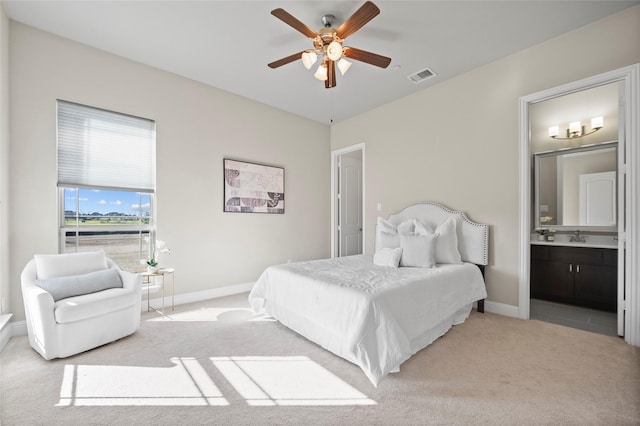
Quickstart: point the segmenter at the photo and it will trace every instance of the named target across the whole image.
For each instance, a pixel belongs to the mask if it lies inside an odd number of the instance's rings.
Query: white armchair
[[[104,252],[84,252],[80,253],[53,255],[36,255],[25,267],[21,276],[22,291],[30,345],[47,360],[67,357],[108,343],[134,333],[140,325],[141,279],[140,275],[123,271],[110,259],[105,257]],[[122,287],[105,284],[108,279],[92,277],[105,275],[120,276]],[[108,270],[117,270],[117,274]]]

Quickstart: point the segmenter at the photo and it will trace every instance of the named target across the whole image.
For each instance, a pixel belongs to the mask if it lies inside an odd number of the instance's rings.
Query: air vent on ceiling
[[[427,79],[432,77],[436,75],[433,71],[427,68],[425,68],[425,69],[408,76],[409,79],[415,84],[417,84],[426,80]]]

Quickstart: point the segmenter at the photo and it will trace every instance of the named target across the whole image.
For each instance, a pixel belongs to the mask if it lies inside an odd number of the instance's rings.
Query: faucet
[[[583,243],[586,242],[585,237],[586,236],[580,235],[580,230],[576,230],[569,240],[571,242],[579,242]]]

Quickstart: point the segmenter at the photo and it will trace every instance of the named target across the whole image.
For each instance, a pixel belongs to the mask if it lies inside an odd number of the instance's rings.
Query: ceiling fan
[[[299,59],[303,61],[304,66],[308,69],[318,60],[318,56],[322,56],[322,61],[314,76],[318,79],[324,81],[327,89],[336,86],[335,70],[336,64],[343,76],[352,64],[344,58],[349,58],[383,68],[387,67],[391,61],[390,58],[352,47],[343,45],[345,39],[357,31],[380,13],[379,8],[370,1],[367,1],[348,19],[337,30],[332,27],[336,19],[332,14],[323,15],[321,20],[324,26],[316,33],[282,8],[272,10],[271,14],[313,40],[314,49],[308,49],[294,54],[268,64],[270,68],[274,69]]]

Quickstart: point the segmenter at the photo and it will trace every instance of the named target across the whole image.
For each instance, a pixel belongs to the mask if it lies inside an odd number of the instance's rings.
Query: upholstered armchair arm
[[[142,277],[138,274],[128,272],[120,270],[119,272],[123,283],[123,288],[132,289],[139,294],[141,293],[141,285]]]
[[[30,333],[29,337],[33,345],[37,345],[46,359],[51,359],[46,356],[46,352],[52,353],[56,353],[57,349],[56,347],[57,341],[55,328],[54,303],[53,297],[46,291],[39,287],[35,284],[36,276],[35,262],[32,259],[23,271],[21,276],[21,280],[23,299],[25,307],[25,315],[28,319],[27,324]]]

